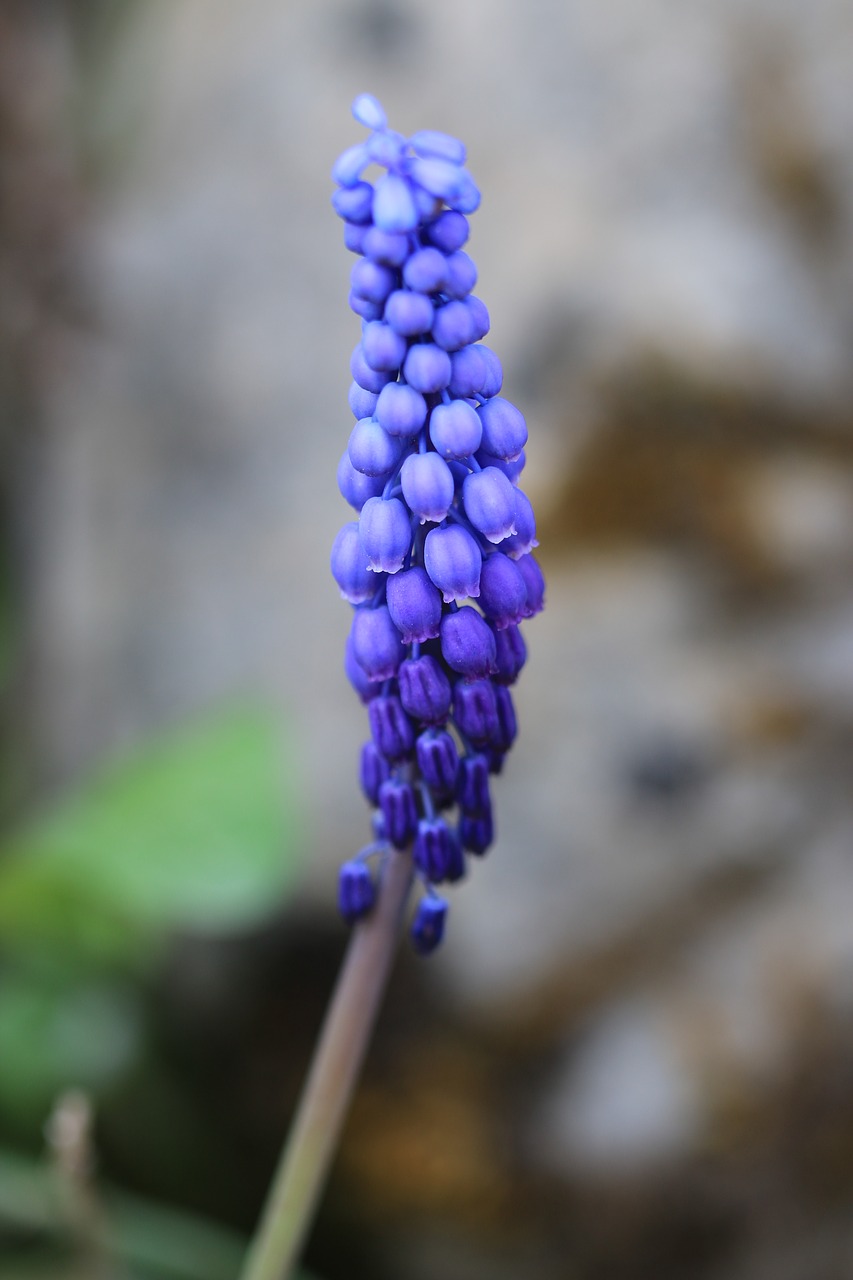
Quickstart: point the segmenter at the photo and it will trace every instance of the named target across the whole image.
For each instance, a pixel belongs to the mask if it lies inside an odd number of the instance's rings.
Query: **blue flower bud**
[[[419,432],[426,420],[427,412],[426,402],[421,393],[404,383],[390,382],[382,389],[377,399],[375,413],[376,419],[389,436],[405,439],[410,439]]]
[[[408,714],[422,724],[437,725],[445,722],[450,711],[451,699],[451,686],[447,676],[437,660],[428,654],[417,658],[405,660],[398,671],[398,680],[401,704]]]
[[[362,336],[362,348],[365,361],[375,371],[385,372],[398,370],[403,362],[407,348],[405,339],[382,321],[375,320],[365,326]]]
[[[465,856],[457,834],[451,830],[450,837],[449,855],[444,879],[449,882],[454,883],[464,878],[466,871]]]
[[[338,486],[341,494],[350,505],[360,512],[368,499],[381,495],[386,481],[380,477],[369,477],[355,470],[350,460],[348,451],[345,451],[338,465],[337,476]]]
[[[424,542],[424,564],[427,572],[434,585],[442,592],[445,603],[479,595],[479,578],[482,559],[480,550],[472,535],[459,525],[450,525],[431,529]]]
[[[363,606],[356,609],[353,619],[351,631],[353,656],[371,681],[381,681],[395,676],[406,653],[399,633],[393,623],[386,606],[374,608]]]
[[[501,550],[515,560],[527,555],[531,550],[539,545],[535,535],[536,531],[535,517],[531,503],[522,490],[515,488],[515,522],[516,532],[502,543]]]
[[[380,811],[372,813],[371,825],[375,841],[385,844],[388,840],[385,821],[384,817]]]
[[[419,821],[413,848],[413,859],[416,867],[430,882],[437,883],[445,879],[452,857],[452,845],[455,841],[445,821],[440,818],[424,818]]]
[[[366,704],[380,693],[380,685],[370,680],[367,674],[356,657],[352,633],[351,631],[347,638],[345,649],[344,669],[350,683],[358,695],[362,703]]]
[[[454,352],[470,343],[474,336],[474,322],[471,313],[464,302],[456,300],[447,303],[436,310],[432,327],[432,336],[435,343],[447,352]]]
[[[386,827],[387,838],[398,849],[405,849],[410,844],[417,827],[417,810],[414,790],[411,784],[392,777],[379,787],[379,803]]]
[[[463,814],[459,821],[458,836],[462,848],[477,855],[482,855],[487,851],[494,839],[494,825],[492,813],[490,811],[486,814],[475,817],[469,817]]]
[[[456,787],[456,793],[460,808],[465,816],[474,817],[486,815],[491,812],[491,800],[489,788],[489,772],[487,758],[483,753],[464,756],[460,761]]]
[[[442,607],[441,596],[422,566],[414,566],[393,575],[387,580],[386,589],[387,604],[391,618],[401,634],[403,643],[422,642],[438,636]]]
[[[414,337],[428,332],[432,325],[435,312],[433,304],[429,297],[424,294],[407,290],[396,290],[389,295],[385,305],[384,317],[386,321],[396,332],[405,337]]]
[[[469,456],[476,451],[480,444],[482,433],[482,424],[477,411],[463,400],[458,399],[434,406],[429,419],[429,437],[437,452],[446,459],[461,459]]]
[[[451,363],[448,354],[432,343],[420,343],[410,347],[404,362],[403,371],[406,381],[418,391],[429,394],[441,391],[449,383],[451,375]]]
[[[435,950],[440,944],[443,938],[448,908],[447,902],[438,896],[430,895],[421,899],[416,909],[410,931],[415,949],[419,954],[426,955]]]
[[[440,632],[442,657],[450,668],[467,678],[476,678],[489,675],[496,663],[496,642],[492,631],[479,613],[470,606],[463,606],[455,612],[446,613],[441,619]]]
[[[377,182],[372,202],[373,221],[380,229],[391,232],[411,232],[418,226],[419,216],[412,188],[407,180],[395,173],[388,173]]]
[[[463,214],[474,213],[481,203],[481,196],[479,190],[471,177],[466,171],[462,171],[461,179],[455,196],[447,201],[451,208]]]
[[[503,377],[501,361],[491,349],[481,342],[475,349],[482,355],[487,371],[487,376],[482,389],[482,395],[488,399],[497,396],[501,389]]]
[[[498,721],[498,729],[490,741],[490,745],[494,751],[503,754],[509,751],[517,736],[517,721],[513,701],[509,690],[505,685],[496,684],[494,689]]]
[[[475,456],[477,462],[482,468],[493,467],[501,471],[514,487],[524,467],[526,459],[524,450],[514,459],[510,461],[495,456],[480,448]],[[506,551],[506,543],[502,544],[502,550]]]
[[[338,902],[340,914],[348,924],[352,924],[367,915],[374,905],[376,895],[374,883],[369,868],[364,862],[354,859],[345,862],[340,868],[338,886]]]
[[[395,273],[389,268],[369,260],[364,259],[354,264],[351,273],[351,288],[355,294],[377,304],[383,304],[394,288],[396,280]]]
[[[446,209],[431,223],[426,227],[423,238],[429,243],[440,249],[444,254],[449,254],[462,247],[468,240],[470,230],[468,220],[460,213]]]
[[[437,248],[427,247],[415,251],[408,259],[403,267],[403,280],[409,289],[427,295],[441,291],[444,285],[448,260]]]
[[[516,563],[524,578],[527,589],[527,598],[524,616],[529,618],[542,611],[544,603],[545,582],[540,568],[533,556],[528,554],[519,558]]]
[[[491,466],[469,475],[464,482],[462,494],[466,516],[473,527],[485,535],[488,541],[496,544],[515,532],[515,491],[511,483],[501,471]]]
[[[439,731],[431,729],[420,734],[416,741],[416,757],[422,777],[432,792],[439,796],[451,794],[455,788],[459,762],[458,751],[453,737],[445,730]]]
[[[361,344],[360,342],[355,348],[350,359],[350,370],[355,381],[362,389],[378,394],[390,380],[390,373],[373,370],[366,362]]]
[[[339,216],[354,224],[368,224],[371,219],[371,213],[374,195],[374,189],[369,183],[360,182],[350,188],[342,188],[335,191],[332,197],[332,204]]]
[[[369,568],[394,574],[401,569],[411,546],[411,533],[410,518],[406,508],[399,499],[376,497],[367,500],[360,511],[359,532],[366,555]]]
[[[415,133],[409,140],[411,146],[416,155],[423,158],[435,157],[449,162],[455,165],[464,165],[466,158],[466,147],[460,140],[441,132],[430,130],[422,130]]]
[[[409,239],[405,234],[385,231],[375,226],[370,226],[363,231],[363,254],[374,262],[394,268],[400,267],[406,260],[410,252]]]
[[[374,133],[368,140],[366,145],[371,161],[384,167],[389,168],[396,167],[401,161],[408,147],[408,140],[401,134],[390,130],[379,133]]]
[[[466,397],[482,394],[489,376],[486,360],[483,355],[483,348],[479,346],[467,346],[451,355],[451,379],[447,389],[452,396]],[[478,441],[483,431],[478,419]]]
[[[516,624],[526,615],[527,591],[525,580],[516,563],[500,551],[486,557],[481,570],[480,584],[481,592],[479,600],[480,606],[497,631],[501,631],[511,624]]]
[[[346,248],[351,252],[359,254],[363,253],[367,235],[370,229],[369,225],[361,225],[349,222],[345,222],[344,227],[344,243]]]
[[[376,592],[378,583],[377,575],[368,569],[356,522],[350,522],[342,527],[335,539],[331,554],[331,571],[339,587],[342,597],[352,604],[360,604],[372,598]]]
[[[360,781],[363,792],[369,803],[375,806],[379,804],[379,790],[381,786],[390,776],[390,767],[388,761],[371,739],[362,745],[360,760]]]
[[[454,498],[455,488],[453,475],[445,461],[436,453],[413,453],[405,459],[400,474],[403,497],[412,512],[420,517],[421,522],[439,522],[445,518]]]
[[[378,399],[378,394],[366,390],[353,381],[350,386],[348,397],[348,403],[356,419],[372,418]]]
[[[444,288],[445,293],[449,298],[461,299],[465,297],[475,285],[477,280],[477,270],[473,261],[465,252],[460,250],[450,255],[445,259],[446,267],[446,278]]]
[[[463,304],[467,310],[471,319],[472,333],[471,341],[478,342],[490,331],[490,318],[487,308],[480,298],[472,294],[465,299]]]
[[[518,626],[510,625],[495,632],[496,650],[496,667],[494,678],[496,682],[509,685],[514,683],[526,661],[527,651],[525,642]]]
[[[413,727],[403,708],[400,698],[395,695],[383,695],[371,700],[368,706],[368,713],[372,736],[377,748],[386,759],[393,763],[404,759],[413,751],[415,739]]]
[[[496,395],[481,406],[479,412],[483,431],[482,438],[482,446],[487,452],[508,460],[518,457],[527,440],[527,430],[524,418],[520,411],[508,401]]]
[[[494,688],[490,680],[485,678],[471,681],[460,681],[455,686],[453,700],[453,718],[461,734],[475,746],[485,746],[490,742],[498,730],[499,726]]]
[[[383,309],[381,304],[374,303],[364,298],[352,291],[351,290],[348,299],[350,308],[353,312],[367,322],[381,318]]]
[[[359,183],[363,169],[368,165],[370,159],[367,146],[363,144],[357,144],[346,149],[334,164],[332,171],[332,178],[339,185],[346,188],[352,188]]]
[[[464,189],[465,172],[458,164],[437,158],[418,158],[411,163],[410,170],[412,178],[422,187],[432,195],[451,204]]]
[[[349,458],[354,468],[363,474],[375,478],[388,476],[397,464],[401,451],[400,441],[391,438],[376,421],[370,418],[363,418],[354,425],[349,438],[348,447]]]
[[[368,93],[361,93],[355,98],[351,109],[353,117],[361,124],[372,130],[381,130],[387,126],[387,116],[379,101],[375,96]]]

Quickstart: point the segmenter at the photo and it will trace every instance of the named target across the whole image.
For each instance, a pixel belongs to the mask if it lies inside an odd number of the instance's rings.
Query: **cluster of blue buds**
[[[361,785],[374,812],[374,841],[340,868],[339,906],[348,923],[367,915],[375,903],[378,883],[369,861],[409,849],[424,889],[410,926],[415,947],[424,954],[435,949],[443,935],[448,905],[434,887],[463,877],[467,854],[483,855],[495,838],[489,776],[499,773],[518,729],[510,690],[527,658],[519,623],[543,608],[544,581],[531,549],[537,546],[533,510],[517,482],[525,464],[526,423],[518,408],[501,396],[502,370],[497,356],[482,341],[489,329],[488,309],[474,293],[477,269],[463,249],[480,195],[465,165],[465,145],[446,134],[422,130],[409,139],[390,129],[380,103],[367,94],[357,97],[352,113],[371,135],[342,154],[333,168],[335,209],[344,221],[346,246],[360,257],[352,271],[349,305],[362,321],[362,337],[352,354],[349,402],[356,421],[338,469],[339,491],[360,516],[339,530],[330,564],[342,596],[355,608],[346,653],[346,674],[368,709],[371,737],[361,751]],[[362,177],[372,165],[383,171],[373,184]]]

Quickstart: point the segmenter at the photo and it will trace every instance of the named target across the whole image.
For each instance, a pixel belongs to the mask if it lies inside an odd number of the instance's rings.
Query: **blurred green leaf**
[[[223,931],[244,927],[276,909],[293,881],[297,863],[294,798],[278,729],[270,715],[242,708],[151,745],[131,760],[116,764],[7,843],[0,866],[0,940],[25,942],[35,937],[76,942],[89,954],[132,954],[155,934],[175,928]]]

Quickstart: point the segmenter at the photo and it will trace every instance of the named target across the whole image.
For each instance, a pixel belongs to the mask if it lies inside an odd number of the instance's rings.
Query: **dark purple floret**
[[[375,887],[368,865],[353,858],[342,865],[339,872],[338,891],[338,902],[340,913],[348,924],[352,924],[369,913],[375,902]]]
[[[413,857],[416,866],[428,880],[434,883],[442,881],[446,876],[451,859],[451,834],[443,818],[425,819],[419,821],[413,849]]]
[[[445,730],[430,729],[419,735],[416,742],[416,757],[422,777],[432,791],[440,796],[452,793],[455,786],[459,764],[458,752],[453,737]]]
[[[414,836],[417,825],[417,810],[414,789],[410,783],[391,778],[379,787],[379,804],[385,821],[387,838],[395,847],[401,850],[406,849]]]
[[[362,745],[360,761],[360,781],[363,792],[370,803],[375,806],[379,804],[379,790],[381,786],[390,776],[390,767],[387,759],[378,749],[371,739]]]
[[[448,909],[448,903],[438,896],[429,895],[421,899],[416,909],[411,928],[411,935],[416,952],[423,955],[431,953],[438,947],[443,937]]]
[[[516,563],[524,578],[527,589],[527,601],[525,607],[525,617],[530,617],[542,611],[544,604],[545,581],[540,568],[533,556],[528,554],[519,558]]]
[[[480,816],[491,812],[491,801],[489,789],[489,777],[488,760],[484,754],[478,753],[464,757],[460,760],[456,786],[458,802],[463,813],[469,816]]]
[[[499,728],[497,708],[494,687],[489,679],[483,678],[469,682],[460,681],[455,685],[453,701],[453,718],[461,734],[475,746],[485,746],[491,742]]]
[[[459,821],[458,836],[463,849],[477,855],[482,855],[487,851],[494,839],[494,826],[492,814],[490,813],[476,817],[469,817],[463,814]]]
[[[398,673],[400,700],[407,713],[422,724],[439,725],[447,721],[451,704],[451,690],[450,681],[438,661],[429,654],[403,661]]]
[[[404,643],[421,642],[438,637],[441,618],[442,604],[440,593],[431,581],[423,567],[418,565],[391,576],[386,582],[386,598],[391,618],[401,634]]]
[[[368,714],[372,735],[377,748],[388,761],[395,763],[407,757],[414,750],[415,736],[413,726],[404,709],[400,698],[392,694],[383,694],[371,701],[368,707]]]
[[[484,613],[498,631],[518,622],[526,616],[527,590],[525,579],[515,562],[500,550],[488,555],[485,559],[481,570],[479,603]]]
[[[468,241],[470,229],[467,218],[462,214],[447,209],[425,228],[424,237],[431,244],[436,246],[443,252],[449,254],[462,247]]]
[[[527,655],[526,644],[518,626],[511,625],[495,632],[496,650],[496,669],[494,673],[494,680],[501,684],[511,685],[515,682],[526,661]]]
[[[502,550],[514,559],[518,559],[522,556],[529,554],[531,550],[539,545],[535,535],[536,531],[535,516],[530,501],[522,490],[515,488],[515,519],[516,533],[507,539],[502,545]]]
[[[472,606],[463,606],[454,612],[447,613],[441,618],[440,631],[442,657],[451,669],[470,679],[487,676],[492,672],[496,661],[496,645],[493,633],[480,614]]]
[[[445,873],[445,880],[449,882],[454,883],[464,878],[466,870],[464,851],[455,832],[451,829],[449,833],[450,839],[449,854],[447,867]]]
[[[374,262],[387,266],[400,267],[409,255],[409,244],[408,237],[401,233],[388,232],[370,225],[363,233],[363,253]]]
[[[392,621],[386,606],[375,608],[361,606],[355,610],[351,631],[353,655],[371,682],[385,680],[395,676],[406,652],[399,633]]]
[[[495,684],[494,689],[498,722],[498,730],[493,736],[489,744],[492,749],[504,755],[511,747],[517,736],[517,723],[513,701],[509,689],[505,685]]]

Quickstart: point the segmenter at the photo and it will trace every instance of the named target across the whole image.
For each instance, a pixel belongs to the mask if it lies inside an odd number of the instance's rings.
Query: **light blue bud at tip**
[[[369,93],[362,93],[357,96],[352,105],[352,114],[356,121],[370,129],[384,129],[387,125],[387,116],[378,99]]]
[[[332,178],[340,186],[346,188],[352,188],[360,181],[362,172],[370,160],[367,145],[359,144],[346,149],[339,157],[332,169]]]
[[[411,186],[404,178],[392,172],[387,174],[377,182],[373,198],[372,212],[375,225],[383,230],[390,232],[408,232],[416,229],[419,222],[419,216]]]

